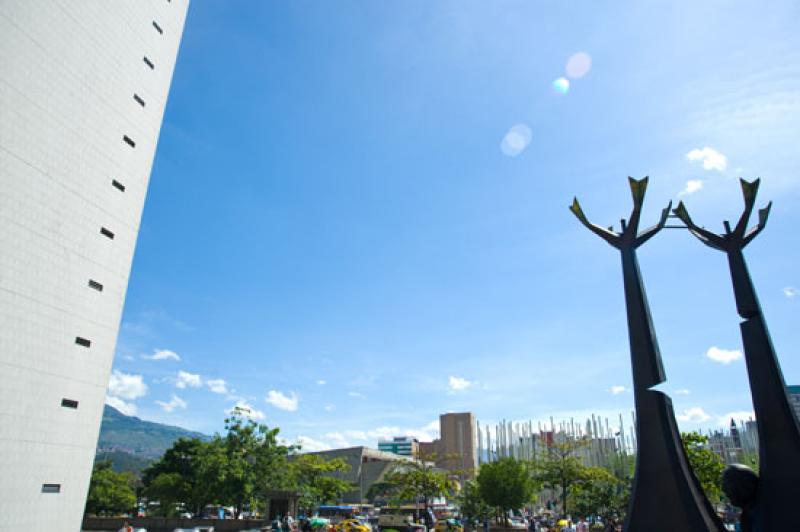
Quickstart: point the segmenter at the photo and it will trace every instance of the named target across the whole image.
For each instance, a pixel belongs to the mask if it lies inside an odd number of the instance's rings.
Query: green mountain
[[[105,405],[96,454],[96,460],[111,460],[115,470],[137,472],[160,456],[179,438],[192,438],[209,439],[207,435],[177,427],[142,420],[134,416],[127,416],[109,405]]]

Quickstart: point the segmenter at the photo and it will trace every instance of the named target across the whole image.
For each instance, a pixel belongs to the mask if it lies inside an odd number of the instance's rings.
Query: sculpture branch
[[[638,234],[637,233],[641,214],[641,210],[648,182],[648,176],[638,181],[629,176],[629,184],[634,204],[629,220],[621,220],[622,232],[617,233],[610,227],[606,229],[590,222],[586,217],[576,197],[569,208],[582,224],[617,249],[624,247],[637,248],[661,230],[666,223],[672,203],[670,202],[662,212],[660,220],[653,226]]]

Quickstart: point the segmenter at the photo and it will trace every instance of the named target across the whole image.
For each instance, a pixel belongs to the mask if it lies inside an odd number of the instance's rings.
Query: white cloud
[[[450,394],[456,392],[465,390],[470,387],[473,383],[463,378],[454,376],[450,376],[448,385]]]
[[[173,394],[171,399],[169,402],[159,401],[154,401],[166,412],[171,412],[177,408],[186,409],[187,403],[177,395]]]
[[[316,381],[317,385],[325,385],[326,383],[326,381],[322,379],[320,379]]]
[[[689,195],[695,193],[703,188],[703,181],[698,179],[699,180],[688,180],[683,190],[678,193],[678,197]]]
[[[175,386],[180,389],[184,389],[188,387],[197,388],[202,386],[202,382],[201,378],[199,374],[194,374],[179,370]]]
[[[688,389],[684,388],[682,389],[678,389],[673,392],[674,395],[688,395],[692,392]]]
[[[270,390],[265,400],[267,402],[279,409],[287,411],[296,411],[298,408],[298,398],[294,392],[291,392],[289,396],[285,395],[281,392],[273,390]]]
[[[297,444],[301,446],[302,451],[309,452],[313,452],[329,450],[332,449],[330,445],[324,442],[317,440],[311,438],[306,436],[298,436],[297,440]]]
[[[617,395],[622,393],[628,391],[626,387],[621,385],[613,385],[609,390],[613,395]]]
[[[423,427],[423,430],[428,431],[439,433],[440,423],[439,419],[435,419],[427,424]]]
[[[689,162],[702,161],[703,167],[706,170],[711,170],[724,171],[727,167],[727,157],[723,154],[707,146],[701,149],[694,149],[687,153],[686,157]]]
[[[382,426],[368,431],[367,434],[369,438],[375,440],[386,439],[390,439],[396,436],[404,435],[406,434],[402,433],[400,428],[395,426]]]
[[[210,379],[206,381],[206,384],[213,393],[220,394],[224,394],[228,393],[228,390],[226,381],[222,379]]]
[[[117,397],[113,397],[107,395],[105,401],[106,404],[118,410],[123,414],[130,416],[136,415],[137,410],[136,405],[130,402],[127,402]]]
[[[798,292],[799,291],[795,288],[790,286],[788,286],[782,289],[783,293],[787,298],[793,298],[797,296]]]
[[[366,432],[367,439],[377,440],[384,439],[390,439],[397,436],[410,436],[416,438],[421,441],[431,441],[439,436],[439,422],[436,420],[427,424],[422,427],[402,428],[395,426],[382,426]]]
[[[226,413],[231,415],[238,408],[243,416],[251,419],[255,421],[259,421],[265,419],[265,414],[253,407],[247,402],[244,400],[238,400],[234,406],[229,409]]]
[[[348,391],[348,396],[356,398],[358,398],[363,399],[367,397],[362,393],[353,391],[349,392]]]
[[[151,355],[142,355],[142,358],[155,361],[162,360],[171,360],[180,361],[181,359],[179,355],[175,352],[170,350],[162,349],[154,349],[154,353]]]
[[[728,364],[743,357],[742,352],[738,350],[726,350],[713,346],[708,349],[706,353],[707,357],[712,360],[724,364]]]
[[[146,395],[148,388],[144,382],[142,375],[126,374],[118,370],[114,370],[110,376],[108,388],[108,395],[119,398],[129,400],[133,400]]]
[[[350,438],[357,440],[367,440],[368,438],[366,432],[358,430],[346,430],[345,435]]]
[[[335,411],[335,406],[331,404],[328,404],[323,407],[326,412],[332,412],[334,409]]]
[[[692,407],[684,410],[683,414],[676,415],[676,420],[683,422],[698,423],[702,423],[707,421],[711,419],[711,416],[704,411],[701,407]]]
[[[532,132],[529,126],[525,124],[517,124],[510,128],[503,138],[500,145],[502,151],[506,156],[515,157],[527,148],[532,138]]]
[[[719,416],[718,421],[719,426],[725,427],[729,427],[732,418],[738,426],[740,421],[744,421],[755,420],[755,413],[751,410],[749,411],[735,411],[729,412],[721,416]]]
[[[332,432],[325,434],[325,438],[329,441],[331,446],[334,448],[344,448],[352,446],[345,435],[339,432]]]

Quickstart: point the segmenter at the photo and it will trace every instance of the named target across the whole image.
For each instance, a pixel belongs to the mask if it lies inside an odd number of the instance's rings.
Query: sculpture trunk
[[[622,246],[621,251],[637,420],[636,427],[637,444],[636,469],[624,530],[632,532],[645,531],[709,531],[724,530],[701,488],[688,463],[682,444],[670,399],[661,392],[649,389],[665,380],[661,357],[639,268],[635,250],[632,246]]]
[[[797,480],[800,469],[800,427],[786,395],[785,383],[759,303],[741,249],[727,252],[738,313],[744,320],[740,326],[759,439],[759,484],[753,530],[777,530],[791,519],[797,519],[795,506],[800,498],[800,485]]]

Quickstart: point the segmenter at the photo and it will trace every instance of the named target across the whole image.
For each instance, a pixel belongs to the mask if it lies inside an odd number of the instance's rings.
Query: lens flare
[[[591,56],[584,52],[579,52],[572,55],[568,60],[565,67],[567,77],[571,79],[577,79],[586,75],[591,68],[592,62]]]
[[[515,157],[527,148],[532,138],[532,131],[526,124],[518,124],[510,128],[501,142],[501,150],[506,156]]]
[[[555,91],[561,94],[565,94],[568,92],[570,84],[569,80],[563,77],[561,77],[553,81],[552,86]]]

